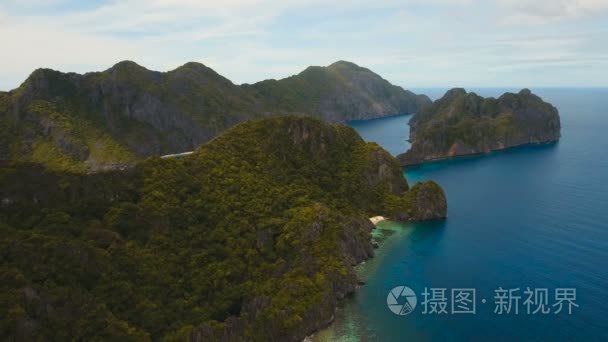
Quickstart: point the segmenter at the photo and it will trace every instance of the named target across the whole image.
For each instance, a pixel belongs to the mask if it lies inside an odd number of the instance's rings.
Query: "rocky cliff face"
[[[188,63],[172,71],[162,73],[149,70],[126,60],[105,71],[84,74],[64,73],[47,69],[36,70],[20,87],[8,93],[0,93],[0,130],[3,134],[0,156],[2,160],[35,161],[57,169],[81,170],[96,170],[129,164],[144,157],[190,151],[237,123],[256,118],[293,113],[321,118],[330,121],[370,118],[416,111],[431,101],[424,96],[419,96],[392,85],[371,71],[346,62],[339,62],[327,67],[311,67],[299,74],[286,79],[239,86],[199,63]]]
[[[405,153],[397,157],[402,165],[418,164],[423,161],[463,155],[485,153],[521,145],[554,142],[560,138],[560,121],[557,109],[526,89],[516,94],[507,92],[497,99],[491,98],[483,98],[474,93],[467,93],[464,89],[456,88],[447,92],[442,98],[412,117],[410,121],[410,140],[413,146]]]
[[[329,291],[325,292],[318,303],[302,314],[300,324],[292,329],[284,330],[281,323],[292,319],[289,304],[285,307],[284,315],[273,321],[264,320],[263,313],[272,307],[272,298],[265,296],[256,297],[244,304],[240,317],[231,317],[218,326],[207,323],[202,324],[193,330],[189,337],[191,342],[256,340],[263,341],[301,341],[306,337],[330,324],[334,318],[335,310],[340,301],[356,290],[358,279],[353,271],[349,270],[347,275],[331,274],[330,279]],[[373,256],[373,249],[369,235],[374,227],[369,220],[341,217],[344,235],[338,243],[338,247],[348,264],[353,266]],[[320,221],[313,224],[318,226]]]
[[[440,187],[430,181],[409,187],[396,160],[376,144],[364,142],[352,128],[311,118],[284,116],[238,124],[196,150],[192,155],[179,159],[151,158],[136,164],[133,168],[88,174],[51,171],[35,164],[0,166],[0,247],[4,258],[0,270],[0,298],[7,309],[0,323],[0,340],[55,340],[72,339],[234,341],[299,341],[331,321],[338,301],[356,288],[358,282],[353,266],[373,255],[370,216],[381,215],[410,221],[445,218],[445,197]]]
[[[347,61],[339,61],[326,67],[312,66],[297,75],[280,80],[269,80],[257,83],[251,87],[268,100],[270,108],[281,108],[289,112],[306,113],[334,122],[359,119],[368,119],[407,113],[416,113],[422,108],[432,103],[426,95],[417,95],[392,84],[370,70]]]
[[[380,214],[396,220],[413,222],[440,219],[447,217],[447,202],[442,187],[431,181],[417,184],[410,189],[401,169],[395,158],[375,143],[365,143],[352,128],[340,125],[328,126],[316,120],[287,118],[276,118],[272,124],[262,121],[265,125],[265,132],[272,136],[267,142],[275,148],[265,145],[261,148],[278,150],[279,159],[290,159],[296,156],[305,157],[317,174],[322,174],[329,168],[340,177],[326,183],[323,192],[334,193],[331,189],[345,187],[349,204],[360,208],[369,216]],[[292,313],[286,305],[284,316],[278,317],[276,321],[262,321],[263,313],[271,307],[272,299],[265,297],[257,297],[245,304],[240,316],[230,318],[220,325],[202,324],[190,334],[190,341],[242,341],[244,336],[252,340],[298,341],[331,323],[338,302],[356,289],[358,278],[350,267],[345,275],[333,274],[329,278],[331,291],[325,293],[320,301],[303,313],[301,322],[297,327],[286,331],[279,322],[290,321]],[[374,255],[370,235],[374,227],[367,218],[359,218],[349,215],[341,215],[339,219],[342,233],[337,243],[342,262],[352,267]],[[323,219],[329,214],[323,214],[311,224],[311,230],[316,231],[323,229]],[[289,142],[281,141],[282,132],[288,132]],[[322,161],[333,160],[328,166]],[[238,135],[248,135],[244,130]],[[297,152],[291,149],[297,145]],[[250,127],[256,123],[246,123]],[[282,178],[274,174],[275,179]]]
[[[421,221],[442,219],[447,217],[447,203],[445,195],[442,188],[433,181],[417,183],[404,197],[405,204],[398,207],[389,217],[398,221]]]

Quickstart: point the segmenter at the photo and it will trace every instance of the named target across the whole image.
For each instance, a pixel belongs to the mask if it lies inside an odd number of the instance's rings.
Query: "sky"
[[[251,83],[270,78],[281,78],[296,74],[310,65],[328,65],[338,60],[347,60],[371,69],[394,84],[412,88],[429,87],[493,87],[510,86],[533,87],[549,86],[597,87],[608,86],[608,0],[299,0],[88,0],[0,0],[0,91],[18,87],[34,69],[41,67],[80,73],[105,70],[121,60],[132,60],[152,70],[167,71],[191,61],[203,63],[238,84]]]

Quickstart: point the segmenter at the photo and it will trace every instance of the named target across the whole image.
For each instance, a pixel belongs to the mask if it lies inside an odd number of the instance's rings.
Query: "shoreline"
[[[391,114],[380,116],[370,118],[358,119],[351,119],[339,121],[339,123],[348,124],[355,122],[364,122],[378,120],[397,117],[404,116],[408,116],[416,114],[417,113],[398,113],[396,114]]]
[[[559,143],[559,139],[554,140],[542,142],[532,142],[515,145],[510,146],[498,149],[493,149],[486,151],[482,151],[463,154],[459,154],[451,156],[447,155],[444,156],[425,159],[417,162],[403,163],[399,163],[401,167],[407,168],[408,167],[419,167],[427,163],[437,162],[447,160],[453,159],[457,159],[461,157],[473,157],[486,155],[491,154],[497,152],[504,152],[509,150],[514,149],[520,148],[528,146],[535,146],[550,145]],[[406,152],[402,153],[401,155],[408,153]],[[399,154],[397,157],[399,161]]]
[[[312,333],[306,336],[303,340],[303,342],[314,342],[314,336],[320,332],[331,327],[334,323],[336,319],[336,313],[338,309],[339,303],[334,309],[334,313],[329,321],[324,324],[318,329],[317,329]],[[388,218],[381,216],[374,216],[369,218],[370,222],[375,226],[378,222],[388,221]],[[353,292],[348,294],[339,300],[339,302],[343,302],[347,300],[349,296],[353,295],[358,289],[366,283],[360,280]],[[372,238],[372,243],[374,246],[374,248],[379,248],[379,243]],[[374,255],[370,258],[362,261],[357,264],[357,266],[365,264],[367,260],[374,258]],[[374,227],[375,230],[378,227]]]
[[[375,225],[380,222],[387,220],[385,217],[381,216],[376,216],[369,218],[370,222]]]

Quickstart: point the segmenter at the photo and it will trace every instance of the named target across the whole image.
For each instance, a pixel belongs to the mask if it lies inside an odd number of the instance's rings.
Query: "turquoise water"
[[[382,243],[376,257],[358,268],[367,283],[338,310],[335,324],[315,336],[315,340],[367,340],[390,341],[419,340],[608,340],[608,133],[608,89],[532,89],[560,110],[563,137],[558,144],[513,149],[480,157],[471,157],[437,162],[404,172],[410,183],[425,179],[434,179],[444,187],[448,197],[449,217],[446,221],[421,224],[382,223],[375,234]],[[352,124],[366,140],[379,142],[394,154],[402,152],[408,129],[402,125],[409,120],[406,116]],[[577,297],[572,313],[553,314],[527,314],[523,302],[527,296],[521,292],[527,287],[549,290],[549,305],[555,303],[554,292],[555,288],[575,288]],[[391,289],[400,285],[408,286],[418,294],[418,305],[410,315],[398,316],[387,309],[386,298]],[[425,287],[447,288],[448,315],[422,314],[421,295]],[[451,288],[476,288],[476,314],[449,314]],[[499,286],[505,289],[520,288],[519,314],[495,314],[494,292]],[[480,95],[500,95],[503,89],[480,89]]]

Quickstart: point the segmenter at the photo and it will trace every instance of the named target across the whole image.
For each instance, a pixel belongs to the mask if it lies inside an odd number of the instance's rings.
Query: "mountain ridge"
[[[46,68],[37,69],[17,88],[0,96],[0,132],[7,136],[8,146],[3,146],[0,157],[4,160],[41,162],[50,167],[82,171],[101,170],[127,164],[145,157],[189,151],[239,122],[277,115],[296,114],[321,118],[331,122],[341,122],[352,119],[373,118],[416,111],[431,102],[426,96],[414,94],[391,84],[380,76],[351,62],[339,61],[327,67],[309,67],[297,74],[280,80],[266,80],[253,84],[238,85],[201,63],[189,62],[168,72],[152,71],[132,61],[122,61],[103,71],[82,74],[62,72]]]

